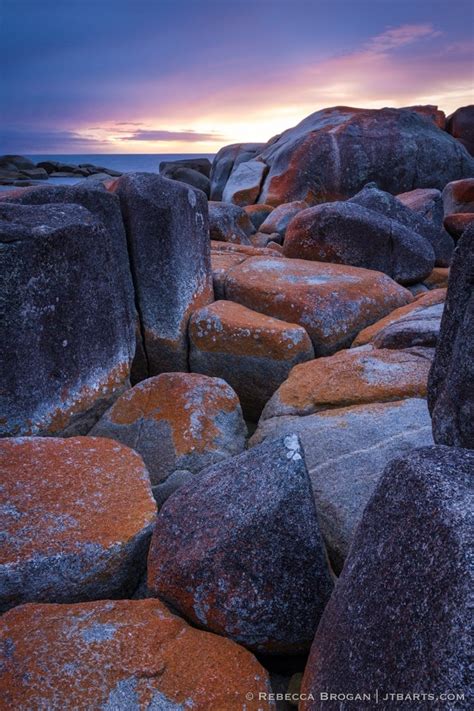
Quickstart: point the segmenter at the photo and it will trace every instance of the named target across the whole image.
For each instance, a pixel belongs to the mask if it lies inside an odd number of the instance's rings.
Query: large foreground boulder
[[[196,630],[171,613],[157,599],[95,602],[71,605],[27,605],[12,610],[2,618],[2,634],[7,652],[0,681],[1,696],[6,708],[27,711],[35,709],[102,709],[106,711],[176,711],[180,709],[236,711],[269,711],[275,704],[259,698],[259,694],[269,695],[271,690],[267,672],[247,650],[219,636]]]
[[[441,323],[440,333],[435,357],[429,379],[428,400],[433,422],[433,435],[436,443],[470,448],[474,448],[474,225],[466,230],[460,239],[455,251],[449,278],[446,304]]]
[[[190,343],[190,366],[192,371],[222,378],[232,386],[238,395],[247,418],[257,420],[265,404],[281,383],[285,381],[294,365],[312,359],[314,355],[312,343],[305,329],[298,325],[282,321],[251,310],[237,303],[222,300],[218,301],[194,313],[191,319],[189,331]]]
[[[151,482],[157,485],[176,469],[185,469],[196,472],[213,463],[241,452],[245,445],[246,429],[237,395],[227,383],[220,379],[194,373],[167,373],[145,380],[121,396],[94,427],[90,434],[100,437],[109,437],[135,449],[143,458],[149,470]]]
[[[283,415],[262,419],[251,441],[251,446],[278,437],[285,437],[295,434],[301,439],[311,480],[322,532],[333,567],[338,573],[341,569],[351,544],[355,529],[387,463],[394,457],[418,447],[432,444],[431,423],[425,399],[408,398],[392,402],[373,402],[365,404],[331,408],[305,415]]]
[[[225,280],[225,298],[240,303],[249,308],[290,323],[297,323],[304,327],[312,341],[316,355],[329,355],[350,344],[357,333],[370,324],[386,315],[395,308],[410,303],[414,299],[409,292],[382,273],[348,266],[277,257],[262,256],[247,259],[228,271]]]
[[[101,183],[92,185],[83,181],[74,185],[47,185],[19,190],[7,195],[0,194],[0,201],[25,205],[66,204],[77,204],[87,209],[97,220],[103,224],[109,233],[111,245],[115,253],[115,262],[109,264],[108,270],[116,281],[123,281],[121,288],[126,291],[130,323],[137,318],[135,306],[135,296],[128,251],[127,240],[118,197],[107,191]],[[139,334],[139,324],[135,323],[136,330]],[[138,348],[142,348],[139,341]]]
[[[472,485],[474,470],[474,453],[466,450],[443,447],[427,447],[395,460],[389,465],[365,511],[343,571],[316,633],[302,684],[303,699],[309,695],[313,698],[301,704],[303,710],[347,708],[337,702],[337,695],[370,692],[370,698],[356,708],[376,708],[377,700],[383,709],[399,709],[400,704],[412,709],[469,709],[472,705],[469,696],[469,665],[471,646],[472,567],[468,561],[472,529]],[[334,703],[328,703],[329,694],[335,694]]]
[[[0,339],[4,353],[4,381],[0,397],[2,417],[0,431],[2,435],[51,434],[85,434],[102,413],[129,384],[130,369],[135,349],[134,323],[129,288],[125,280],[124,257],[115,241],[116,235],[98,222],[89,211],[79,205],[21,205],[0,203],[0,265],[2,321]]]
[[[435,264],[434,250],[428,240],[410,228],[393,219],[358,204],[348,201],[328,203],[304,210],[295,216],[290,223],[286,233],[283,252],[286,257],[350,265],[384,272],[397,281],[404,284],[416,283],[429,275]]]
[[[311,204],[332,200],[340,200],[355,195],[367,182],[375,181],[381,189],[396,194],[416,188],[443,188],[448,181],[474,176],[474,160],[460,143],[417,112],[405,109],[385,108],[381,110],[334,107],[314,113],[270,142],[257,156],[270,167],[257,201],[273,205],[296,200],[305,200]]]
[[[147,471],[139,454],[110,440],[88,437],[72,438],[9,438],[0,441],[0,453],[2,526],[6,533],[0,564],[0,610],[28,601],[69,602],[125,596],[133,591],[145,566],[147,548],[156,512]]]
[[[167,500],[159,514],[151,545],[148,566],[148,587],[197,625],[226,636],[256,651],[274,653],[297,653],[307,649],[332,589],[332,582],[320,533],[303,454],[297,437],[290,436],[266,444],[206,469],[195,482],[184,485]]]
[[[143,369],[151,376],[162,372],[187,370],[187,345],[186,332],[188,319],[193,310],[210,302],[213,298],[208,227],[207,202],[202,192],[151,173],[132,173],[120,177],[110,188],[119,196],[127,235],[146,362]]]

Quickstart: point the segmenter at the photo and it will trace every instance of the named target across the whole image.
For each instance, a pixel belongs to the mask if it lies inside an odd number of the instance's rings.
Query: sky
[[[225,144],[246,141],[265,141],[321,108],[340,105],[373,108],[434,103],[447,113],[474,101],[474,3],[470,0],[287,0],[0,0],[0,153],[38,154],[123,153],[214,153]]]

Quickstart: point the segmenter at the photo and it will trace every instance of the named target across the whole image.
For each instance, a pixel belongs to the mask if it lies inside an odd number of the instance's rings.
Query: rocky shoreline
[[[75,179],[92,178],[98,180],[106,180],[112,177],[121,176],[121,172],[100,166],[96,166],[90,163],[85,163],[77,165],[51,160],[35,163],[30,159],[23,156],[11,155],[2,155],[0,159],[0,186],[28,187],[41,184],[41,182],[50,179],[77,178]]]
[[[5,376],[1,394],[0,457],[5,544],[0,566],[0,602],[4,648],[0,692],[7,708],[195,709],[225,711],[397,708],[402,694],[408,709],[468,709],[469,530],[474,459],[474,107],[464,107],[450,117],[432,106],[374,110],[337,107],[320,111],[266,143],[225,146],[214,158],[161,163],[159,173],[116,174],[101,167],[33,164],[18,156],[2,156],[0,170],[13,189],[0,194],[2,337]],[[85,178],[73,186],[47,184],[64,173]]]

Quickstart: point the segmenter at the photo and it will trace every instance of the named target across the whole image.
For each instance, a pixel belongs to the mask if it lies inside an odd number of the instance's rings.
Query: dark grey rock
[[[113,190],[119,196],[126,230],[137,304],[141,325],[148,376],[163,372],[187,370],[188,349],[186,332],[188,319],[192,311],[212,301],[213,294],[208,227],[207,201],[202,192],[151,173],[129,173],[116,180]]]
[[[272,212],[262,224],[259,231],[267,234],[278,233],[283,239],[287,228],[293,217],[301,211],[308,208],[309,206],[305,201],[295,201],[288,203],[284,203],[275,208]]]
[[[459,240],[455,250],[449,278],[447,296],[435,358],[430,372],[428,386],[428,401],[433,423],[433,435],[436,443],[470,448],[474,448],[474,225],[468,228]]]
[[[438,342],[441,320],[444,308],[444,303],[432,305],[409,314],[402,318],[387,325],[376,334],[371,342],[377,348],[404,349],[413,347],[434,348]]]
[[[37,434],[84,434],[118,395],[129,386],[129,373],[135,347],[127,293],[115,266],[116,248],[111,234],[84,207],[77,205],[24,205],[0,203],[0,238],[1,310],[4,315],[0,340],[4,350],[5,377],[1,409],[3,419],[1,429],[2,435]]]
[[[164,175],[168,169],[173,169],[177,167],[189,168],[200,173],[205,177],[210,178],[211,170],[211,162],[206,158],[195,158],[193,159],[184,159],[172,161],[161,161],[159,165],[160,174]]]
[[[235,243],[239,244],[252,245],[249,237],[255,233],[256,231],[249,217],[242,207],[233,204],[213,201],[209,201],[209,224],[210,236],[212,240]]]
[[[312,695],[314,699],[303,704],[305,711],[332,708],[376,708],[375,691],[378,690],[380,708],[387,709],[450,710],[471,708],[473,702],[469,698],[469,659],[471,651],[472,626],[472,566],[469,562],[469,550],[472,532],[474,453],[467,450],[443,447],[427,447],[390,462],[365,511],[343,571],[317,630],[303,680],[302,693]],[[373,693],[371,703],[329,703],[321,698],[321,693],[360,693],[365,691]],[[385,694],[398,693],[405,694],[434,694],[434,700],[407,697],[404,704],[395,699],[385,699]],[[464,694],[463,700],[457,702],[442,700],[437,695],[445,693]]]
[[[337,573],[341,570],[350,547],[352,539],[365,507],[377,484],[387,463],[394,457],[418,447],[432,444],[431,425],[425,399],[412,398],[393,402],[377,403],[332,409],[305,416],[279,416],[261,421],[250,442],[252,446],[268,439],[296,434],[301,439],[312,484],[321,529],[333,568]]]
[[[446,118],[446,130],[454,137],[462,143],[470,154],[474,156],[474,104],[459,108]]]
[[[148,586],[156,594],[198,625],[231,638],[254,650],[272,653],[297,653],[307,648],[332,589],[332,584],[320,533],[303,454],[297,436],[290,436],[264,445],[206,469],[192,482],[183,486],[168,499],[159,513],[151,545],[148,564]]]
[[[422,280],[431,273],[435,262],[434,250],[427,239],[399,222],[380,213],[352,202],[348,201],[328,203],[299,212],[291,221],[286,232],[283,250],[284,255],[288,257],[351,265],[384,272],[400,283],[405,284],[415,283]]]
[[[176,470],[169,475],[163,482],[152,487],[152,492],[158,507],[161,507],[168,498],[178,489],[193,479],[194,475],[190,470]]]
[[[450,236],[443,228],[441,195],[439,201],[438,211],[440,222],[436,225],[405,205],[398,199],[389,193],[378,189],[375,183],[370,183],[348,201],[380,213],[412,230],[429,241],[433,248],[435,255],[435,266],[449,266],[454,248],[454,242]]]
[[[160,166],[160,174],[164,177],[182,182],[202,191],[209,199],[210,191],[210,179],[197,170],[183,165],[169,165],[162,170]]]
[[[9,154],[0,156],[0,170],[5,171],[19,172],[23,170],[28,170],[33,169],[36,167],[35,163],[31,160],[23,156],[13,155]]]

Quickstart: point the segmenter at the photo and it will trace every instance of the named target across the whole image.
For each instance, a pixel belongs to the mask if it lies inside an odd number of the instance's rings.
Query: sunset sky
[[[277,0],[0,0],[1,110],[0,153],[213,153],[224,144],[241,141],[264,141],[322,107],[340,105],[375,107],[436,103],[448,113],[459,106],[473,103],[473,2],[469,0]]]

